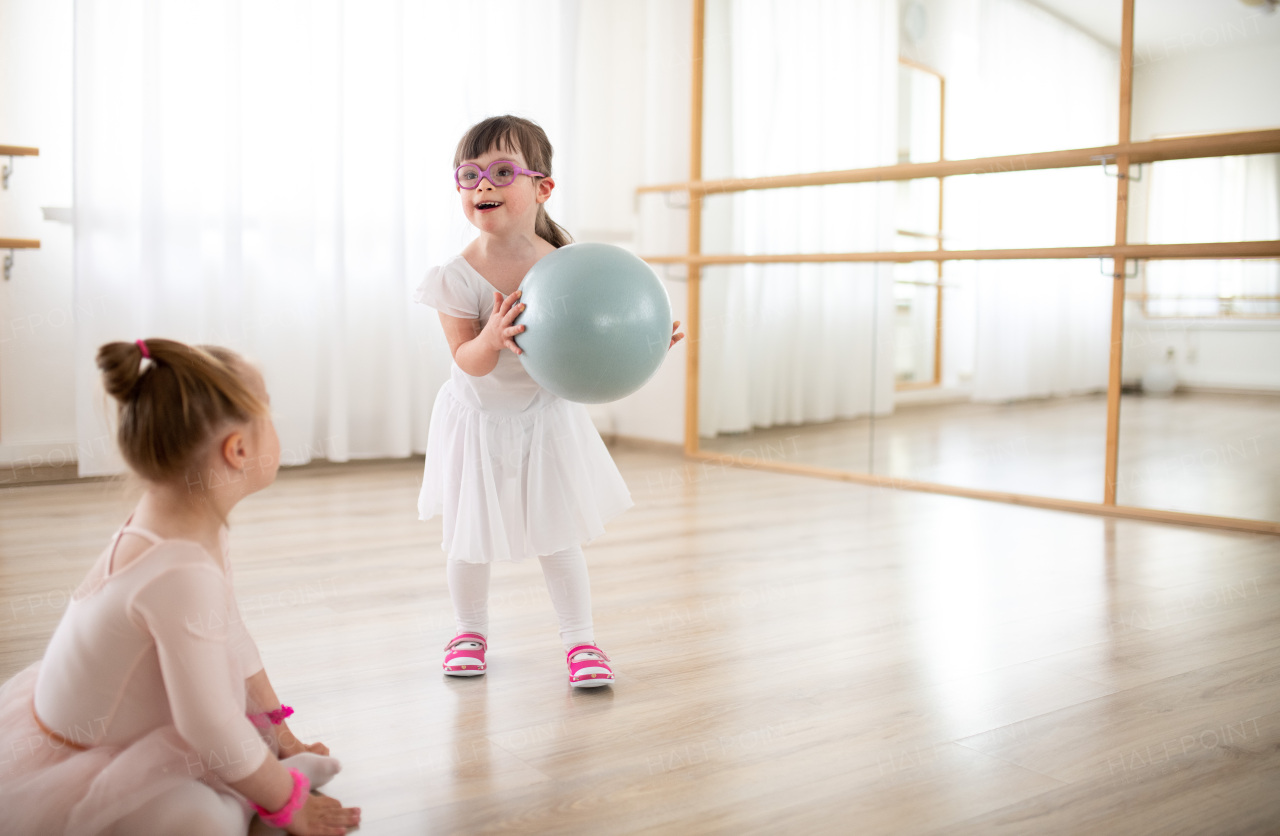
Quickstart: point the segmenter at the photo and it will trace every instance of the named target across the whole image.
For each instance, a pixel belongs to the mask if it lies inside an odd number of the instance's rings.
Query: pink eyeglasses
[[[511,161],[499,160],[490,163],[488,167],[482,170],[478,165],[470,163],[464,163],[455,170],[455,181],[460,188],[469,190],[477,188],[482,179],[488,179],[494,187],[504,187],[510,185],[518,175],[524,174],[533,177],[545,177],[542,173],[520,167]]]

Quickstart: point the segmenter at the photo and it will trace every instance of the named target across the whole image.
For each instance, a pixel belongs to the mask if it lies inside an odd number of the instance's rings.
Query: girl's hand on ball
[[[678,342],[686,336],[683,332],[676,332],[680,325],[680,321],[674,321],[672,328],[672,332],[673,332],[669,346],[669,351]]]
[[[525,330],[525,326],[512,324],[514,319],[526,308],[523,304],[516,304],[522,291],[518,290],[505,298],[498,292],[494,291],[494,310],[484,328],[481,335],[493,349],[499,352],[506,347],[518,355],[524,353],[514,341],[514,337]]]

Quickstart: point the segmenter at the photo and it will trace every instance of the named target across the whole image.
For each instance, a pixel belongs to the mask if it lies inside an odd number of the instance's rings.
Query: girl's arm
[[[525,329],[523,325],[516,326],[511,324],[525,306],[516,302],[522,291],[517,290],[504,299],[500,293],[494,291],[494,311],[486,323],[451,316],[441,313],[439,316],[455,362],[465,372],[474,377],[480,377],[488,374],[494,369],[504,347],[519,355],[521,351],[514,341],[514,337]]]
[[[277,724],[268,724],[268,730],[273,736],[276,743],[276,749],[280,758],[285,758],[304,752],[311,752],[322,755],[329,755],[329,748],[322,743],[304,744],[290,730],[285,720]],[[246,679],[247,703],[266,712],[281,708],[281,702],[274,690],[264,668]]]
[[[293,793],[294,781],[289,771],[270,751],[243,712],[243,704],[235,691],[238,684],[227,632],[233,612],[227,607],[226,578],[211,563],[186,565],[175,555],[176,566],[143,586],[133,597],[130,616],[152,635],[174,727],[190,749],[187,765],[193,779],[207,771],[213,772],[247,798],[272,812],[285,806]],[[309,795],[288,828],[290,833],[336,836],[359,823],[359,810],[343,808],[336,800]],[[201,548],[173,540],[170,549]]]

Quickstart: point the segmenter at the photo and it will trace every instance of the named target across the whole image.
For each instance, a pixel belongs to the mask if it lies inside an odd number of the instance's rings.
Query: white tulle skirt
[[[242,798],[210,773],[196,774],[191,769],[201,762],[172,725],[160,727],[126,746],[102,746],[79,750],[46,734],[38,725],[31,707],[39,666],[37,662],[0,686],[0,812],[0,832],[14,836],[49,836],[56,833],[71,836],[97,836],[110,830],[120,819],[178,785],[200,779],[215,789]]]
[[[419,517],[424,520],[440,515],[443,521],[443,547],[450,559],[474,563],[525,560],[585,543],[603,534],[605,522],[631,506],[631,495],[583,405],[563,400],[542,389],[526,408],[518,412],[485,411],[474,404],[474,396],[451,381],[444,384],[435,401],[428,436],[424,479],[419,501]]]

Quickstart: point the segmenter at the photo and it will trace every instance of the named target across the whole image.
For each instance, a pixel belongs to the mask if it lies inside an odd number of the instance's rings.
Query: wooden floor
[[[236,510],[233,537],[239,599],[279,691],[297,710],[295,729],[329,744],[345,765],[331,793],[365,809],[365,834],[521,833],[606,834],[1231,834],[1280,832],[1280,538],[1114,520],[684,462],[674,454],[623,448],[614,452],[638,503],[589,548],[598,639],[614,658],[620,681],[612,689],[570,690],[552,613],[537,565],[499,566],[493,578],[490,674],[467,681],[440,676],[440,646],[452,634],[438,524],[414,519],[421,460],[295,470]],[[0,490],[0,676],[6,677],[39,657],[73,587],[128,508],[120,485],[97,482]]]
[[[966,487],[1102,503],[1105,479],[1106,395],[1092,395],[998,403],[956,403],[899,407],[892,415],[870,419],[773,428],[700,440],[703,449],[737,457],[756,457]],[[1263,394],[1180,393],[1167,399],[1130,395],[1122,397],[1117,501],[1120,505],[1280,522],[1280,396]]]

